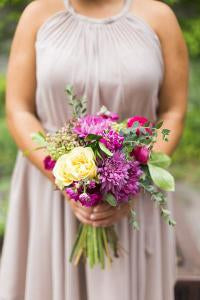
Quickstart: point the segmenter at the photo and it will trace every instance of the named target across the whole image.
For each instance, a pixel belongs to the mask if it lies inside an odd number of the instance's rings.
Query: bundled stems
[[[118,240],[117,235],[113,226],[105,228],[101,227],[95,227],[88,225],[80,224],[76,239],[70,256],[70,262],[74,262],[74,265],[78,265],[81,258],[88,261],[91,268],[99,264],[102,269],[106,268],[105,267],[105,258],[106,256],[109,266],[112,262],[112,256],[118,257]]]

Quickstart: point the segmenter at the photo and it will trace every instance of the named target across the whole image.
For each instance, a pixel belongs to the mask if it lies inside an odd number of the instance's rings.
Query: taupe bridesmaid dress
[[[83,266],[77,268],[70,264],[68,260],[76,232],[77,222],[68,204],[61,195],[33,164],[19,151],[12,178],[8,219],[1,263],[0,276],[0,300],[172,300],[175,275],[175,258],[174,235],[173,230],[168,228],[161,219],[159,211],[147,195],[141,194],[136,204],[136,209],[140,225],[140,231],[136,232],[130,227],[127,219],[123,219],[117,226],[121,243],[128,253],[115,260],[111,268],[103,272],[98,266],[92,270]],[[64,88],[69,83],[73,84],[78,95],[86,94],[88,98],[88,113],[96,113],[102,105],[106,105],[111,111],[118,112],[122,119],[136,114],[155,120],[159,100],[158,96],[164,73],[164,65],[161,47],[158,36],[143,19],[130,12],[131,0],[125,0],[122,10],[117,15],[102,19],[87,17],[76,12],[70,4],[66,2],[66,9],[58,12],[46,20],[38,31],[35,45],[37,86],[36,97],[37,115],[46,130],[52,131],[61,126],[71,115],[71,111],[68,105]]]

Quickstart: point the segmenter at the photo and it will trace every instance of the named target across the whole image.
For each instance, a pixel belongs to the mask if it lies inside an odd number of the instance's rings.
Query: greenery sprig
[[[73,86],[69,85],[67,85],[65,89],[66,92],[68,96],[69,104],[71,105],[73,112],[73,118],[77,119],[86,115],[87,109],[87,100],[86,96],[82,96],[81,98],[77,98],[77,97],[74,91]]]

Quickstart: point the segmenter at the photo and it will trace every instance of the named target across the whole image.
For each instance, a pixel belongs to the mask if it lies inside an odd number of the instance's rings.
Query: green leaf
[[[163,121],[160,122],[155,125],[156,130],[157,129],[160,129],[162,127],[163,123]]]
[[[67,95],[72,95],[73,93],[73,89],[72,85],[68,84],[65,89],[65,91],[69,94]]]
[[[153,179],[154,184],[162,190],[167,191],[174,191],[175,189],[175,184],[173,176],[167,171],[164,169],[154,165],[150,163],[148,163],[149,170],[152,181]]]
[[[106,115],[110,112],[109,111],[106,106],[102,106],[98,114],[101,115]]]
[[[91,140],[95,140],[99,141],[102,137],[103,136],[93,134],[89,134],[86,138],[88,140],[93,141]]]
[[[159,152],[152,152],[151,155],[150,160],[150,164],[163,168],[168,168],[171,163],[171,158],[167,155],[163,153]]]
[[[37,133],[32,133],[31,136],[32,140],[38,144],[38,146],[43,147],[47,146],[46,145],[45,135],[41,132],[35,132]]]
[[[103,143],[99,142],[99,146],[102,151],[109,156],[112,156],[113,154]]]
[[[31,152],[39,150],[46,148],[42,146],[43,147],[37,147],[33,149],[29,150],[28,149],[24,151],[23,150],[23,155],[26,156],[30,155]]]
[[[117,204],[117,202],[115,198],[112,194],[109,193],[105,195],[104,199],[109,205],[110,203],[110,205],[115,207]]]
[[[140,229],[139,224],[136,217],[137,215],[134,209],[131,209],[130,214],[130,221],[129,221],[133,228],[133,229],[138,230]]]

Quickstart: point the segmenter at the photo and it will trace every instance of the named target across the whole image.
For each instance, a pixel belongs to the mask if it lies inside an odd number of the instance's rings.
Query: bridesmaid
[[[69,83],[73,84],[79,96],[85,93],[88,99],[88,113],[95,113],[103,104],[123,118],[137,114],[145,116],[153,121],[160,118],[172,132],[169,143],[164,143],[159,139],[154,151],[162,151],[171,155],[176,147],[182,133],[187,100],[188,70],[187,50],[176,17],[168,6],[161,2],[152,0],[70,0],[70,2],[59,0],[34,0],[26,7],[19,21],[11,48],[7,76],[6,108],[8,125],[11,133],[19,148],[17,159],[12,178],[9,211],[0,270],[0,300],[163,300],[172,300],[175,277],[175,258],[174,233],[161,220],[159,212],[147,195],[141,194],[135,203],[141,228],[139,232],[131,230],[127,218],[130,209],[125,203],[120,210],[104,205],[89,209],[69,201],[64,201],[64,196],[59,191],[55,191],[54,179],[50,173],[45,171],[42,162],[45,156],[44,151],[32,152],[28,158],[22,156],[22,150],[35,148],[35,144],[31,141],[30,134],[37,131],[54,130],[62,125],[66,119],[70,118],[70,110],[67,104],[64,88]],[[128,254],[116,259],[111,268],[103,271],[98,268],[91,270],[83,266],[76,268],[67,262],[75,236],[78,221],[97,226],[105,226],[116,224],[121,241]],[[171,206],[171,195],[169,195],[169,206]]]

